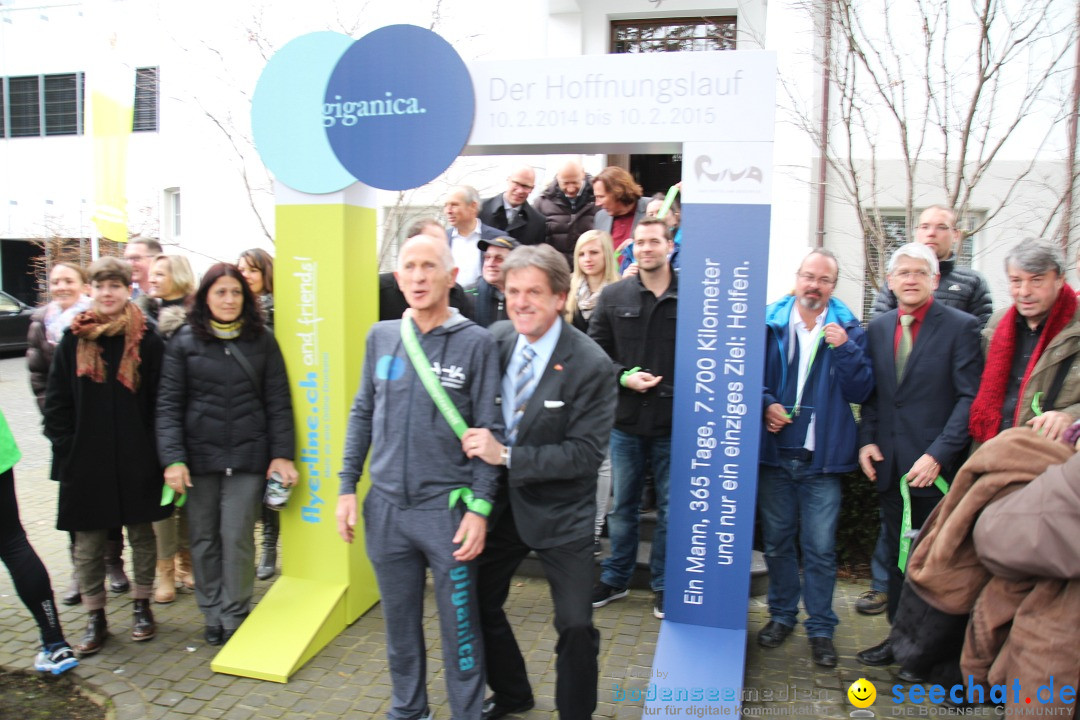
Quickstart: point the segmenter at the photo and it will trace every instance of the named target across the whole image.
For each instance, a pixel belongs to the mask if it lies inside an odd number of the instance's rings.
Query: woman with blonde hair
[[[566,320],[583,332],[587,332],[589,319],[602,288],[619,280],[618,269],[613,252],[611,234],[602,230],[591,230],[582,234],[576,242],[574,252],[574,265],[570,288],[564,313]]]
[[[148,295],[140,296],[139,300],[145,300],[147,311],[157,322],[157,332],[167,342],[185,322],[187,313],[186,308],[196,288],[195,276],[187,259],[183,256],[162,254],[155,257],[151,262],[148,277]],[[186,512],[183,507],[177,507],[169,517],[154,523],[158,554],[154,600],[158,603],[169,603],[175,600],[177,582],[192,590],[195,584],[193,572]]]
[[[565,319],[583,332],[587,332],[589,319],[603,288],[619,280],[618,269],[612,246],[612,237],[608,232],[601,230],[590,230],[579,236],[574,249],[574,265],[565,312]],[[594,556],[601,553],[600,535],[604,524],[610,500],[612,483],[610,456],[604,459],[598,471],[596,503],[597,507],[594,530]]]

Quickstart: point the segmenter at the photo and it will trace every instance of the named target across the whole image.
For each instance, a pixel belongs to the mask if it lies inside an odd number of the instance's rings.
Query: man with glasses
[[[1065,282],[1064,261],[1058,248],[1042,240],[1024,240],[1006,255],[1005,264],[1013,305],[995,314],[983,331],[984,341],[988,343],[985,365],[978,394],[972,406],[969,428],[974,441],[983,443],[1007,428],[1028,426],[1051,441],[1059,440],[1067,428],[1080,417],[1080,373],[1075,371],[1080,354],[1080,315],[1075,291]]]
[[[977,317],[981,328],[985,326],[993,312],[992,298],[986,279],[972,268],[958,267],[954,250],[963,235],[957,224],[957,216],[955,210],[939,205],[931,205],[920,214],[916,230],[916,241],[931,248],[937,256],[940,270],[940,281],[934,292],[934,300]],[[872,317],[881,314],[897,307],[897,297],[886,283],[879,291],[873,306]]]
[[[970,408],[978,389],[982,363],[978,321],[974,317],[935,300],[933,293],[940,277],[936,254],[924,244],[910,243],[897,249],[888,262],[888,283],[898,302],[898,308],[876,317],[867,327],[868,346],[876,383],[875,391],[862,406],[859,462],[867,478],[876,485],[886,541],[887,597],[888,622],[892,623],[899,604],[904,573],[900,563],[901,536],[907,531],[920,528],[946,491],[940,483],[949,483],[967,455],[970,438],[967,428]],[[889,637],[884,642],[856,654],[861,663],[875,667],[895,662]],[[921,682],[915,675],[900,676],[908,683]],[[906,505],[909,523],[902,523]]]
[[[838,262],[830,251],[815,248],[805,257],[796,274],[795,291],[767,307],[766,348],[758,506],[769,576],[768,602],[771,621],[757,634],[758,643],[765,648],[779,647],[795,627],[801,596],[808,617],[804,623],[814,664],[834,668],[838,659],[832,640],[838,619],[831,606],[836,576],[835,535],[841,500],[841,475],[857,468],[856,423],[849,404],[865,402],[875,385],[863,329],[849,308],[832,296],[838,276]],[[798,541],[804,573],[800,582]]]
[[[148,274],[150,265],[155,257],[162,254],[162,247],[158,241],[151,238],[136,237],[127,242],[124,252],[124,259],[132,268],[132,282],[134,286],[132,294],[133,299],[145,293],[148,287]]]
[[[916,240],[932,249],[937,257],[940,271],[939,282],[933,293],[935,301],[967,313],[977,318],[980,328],[985,326],[993,311],[991,294],[985,278],[973,269],[957,266],[954,249],[963,235],[957,224],[956,211],[941,205],[931,205],[920,214],[916,230]],[[871,566],[873,577],[871,588],[860,596],[855,605],[857,611],[866,615],[878,614],[886,609],[889,599],[886,592],[888,569],[886,558],[888,541],[883,526],[875,549]],[[871,319],[897,307],[897,297],[886,283],[879,291],[872,308]]]
[[[534,170],[527,166],[520,166],[512,171],[507,180],[507,190],[502,194],[489,198],[483,202],[479,217],[484,224],[499,229],[523,245],[534,245],[542,243],[545,237],[545,217],[526,201],[535,187],[536,179]]]
[[[491,240],[480,240],[478,245],[482,255],[482,263],[481,278],[472,292],[475,296],[474,311],[474,321],[482,327],[488,327],[494,322],[507,319],[504,289],[504,277],[502,271],[503,262],[513,249],[520,245],[510,237],[499,237]]]

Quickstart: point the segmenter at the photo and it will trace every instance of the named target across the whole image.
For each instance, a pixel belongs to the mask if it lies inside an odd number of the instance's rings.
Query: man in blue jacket
[[[841,475],[858,467],[856,427],[850,404],[866,401],[875,386],[864,332],[849,308],[832,296],[838,277],[838,262],[830,251],[815,248],[805,257],[796,274],[795,292],[768,306],[758,506],[769,574],[768,601],[771,621],[758,633],[758,643],[767,648],[778,647],[794,629],[801,595],[808,618],[804,622],[814,663],[828,668],[836,665],[837,657],[832,638],[838,619],[831,606],[836,576],[835,535],[841,499]],[[796,538],[801,550],[804,577],[800,580]]]

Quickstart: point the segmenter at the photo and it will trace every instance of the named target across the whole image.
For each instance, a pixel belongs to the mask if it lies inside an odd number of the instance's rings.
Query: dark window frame
[[[686,51],[715,50],[736,50],[737,34],[737,16],[707,16],[703,17],[678,17],[674,18],[610,20],[609,46],[611,54],[630,53]],[[658,29],[694,29],[690,36],[680,38],[666,35],[653,36]],[[696,32],[699,28],[715,27],[719,30],[711,39],[708,33],[700,35]],[[629,31],[638,31],[636,39],[620,35]],[[698,44],[717,43],[717,47],[694,47]]]

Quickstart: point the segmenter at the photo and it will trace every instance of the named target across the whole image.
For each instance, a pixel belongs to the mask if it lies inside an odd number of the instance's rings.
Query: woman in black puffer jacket
[[[167,484],[179,493],[189,493],[187,507],[198,604],[206,620],[206,642],[217,646],[229,638],[249,612],[254,580],[254,526],[268,476],[277,471],[287,486],[295,483],[298,475],[293,463],[295,443],[291,400],[284,361],[273,335],[267,332],[254,295],[235,266],[221,263],[206,272],[188,315],[188,324],[176,333],[167,348],[158,399],[157,416],[158,448]]]

